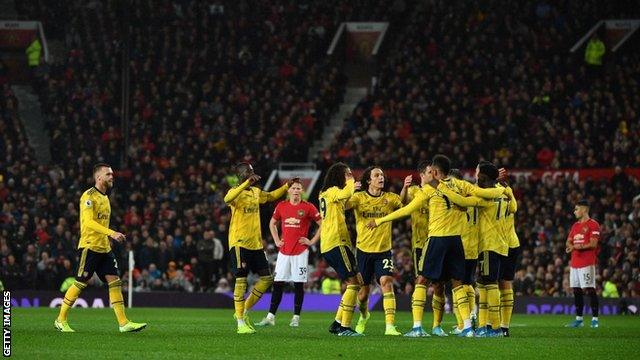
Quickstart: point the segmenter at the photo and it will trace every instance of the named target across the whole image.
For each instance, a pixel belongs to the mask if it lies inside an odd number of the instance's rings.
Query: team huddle
[[[234,292],[238,333],[255,333],[255,328],[248,318],[247,312],[271,285],[272,279],[260,241],[259,204],[277,199],[286,192],[290,193],[289,205],[279,204],[270,223],[271,233],[280,249],[276,267],[276,284],[269,314],[257,326],[273,325],[278,305],[282,296],[282,282],[293,281],[296,285],[295,314],[290,324],[297,327],[303,294],[300,283],[306,282],[307,247],[320,240],[321,255],[347,285],[329,332],[342,336],[363,336],[370,316],[368,300],[372,285],[378,284],[381,288],[385,315],[385,335],[402,335],[395,325],[396,301],[393,287],[392,222],[411,215],[412,223],[412,248],[416,278],[412,300],[413,327],[405,336],[412,337],[431,336],[423,328],[422,322],[428,286],[433,286],[434,292],[432,303],[434,318],[431,335],[448,336],[441,326],[444,309],[444,286],[450,281],[457,326],[451,333],[464,337],[480,336],[484,337],[507,336],[513,307],[513,291],[511,287],[519,246],[514,223],[517,204],[511,188],[501,181],[505,173],[486,160],[477,165],[475,184],[463,180],[456,169],[451,169],[450,161],[445,155],[436,155],[431,162],[419,164],[420,185],[413,185],[411,176],[406,178],[400,195],[384,191],[385,179],[383,168],[371,166],[362,173],[361,181],[356,182],[347,164],[337,163],[328,168],[319,196],[319,214],[313,205],[301,200],[299,194],[302,186],[298,178],[271,192],[265,192],[251,186],[258,178],[249,164],[240,164],[236,170],[243,182],[228,192],[224,199],[232,210],[229,241],[236,281]],[[345,211],[354,211],[357,236],[354,251],[346,221]],[[249,270],[261,276],[245,301],[246,279]],[[311,220],[320,225],[312,240],[305,238]],[[360,314],[354,330],[352,323],[356,306]],[[471,320],[477,306],[477,325],[475,329]],[[283,233],[280,239],[275,226],[279,221]],[[286,220],[281,213],[283,208],[290,208]],[[475,285],[479,294],[479,301],[477,305]],[[479,267],[479,276],[476,284],[476,274]]]
[[[239,163],[235,168],[241,183],[228,191],[223,198],[232,211],[228,237],[232,271],[235,278],[233,295],[238,334],[253,334],[256,330],[247,313],[273,285],[270,312],[256,326],[273,326],[286,282],[294,282],[294,314],[289,326],[298,327],[308,269],[309,247],[320,241],[321,255],[336,272],[346,287],[329,331],[340,336],[363,336],[370,316],[368,301],[372,286],[378,284],[381,288],[385,318],[385,335],[402,336],[395,323],[396,304],[393,283],[395,268],[392,253],[392,221],[411,216],[413,262],[416,277],[412,297],[413,328],[403,335],[410,337],[449,336],[441,327],[445,301],[445,286],[450,284],[457,325],[450,333],[462,337],[508,337],[514,301],[512,286],[520,244],[515,228],[514,216],[518,206],[512,190],[506,182],[506,171],[487,161],[481,161],[476,168],[474,184],[463,179],[459,171],[451,168],[450,160],[445,155],[436,155],[431,162],[419,164],[420,185],[413,185],[411,176],[406,177],[400,194],[384,191],[385,177],[383,169],[374,165],[365,170],[357,182],[347,164],[337,163],[328,168],[319,196],[319,210],[312,204],[302,200],[303,184],[299,178],[292,179],[276,190],[267,192],[253,186],[260,178],[249,163]],[[113,186],[113,171],[109,165],[101,163],[94,166],[95,185],[84,193],[80,200],[80,240],[78,245],[79,263],[76,280],[67,290],[54,327],[63,332],[74,332],[67,322],[67,314],[95,272],[109,286],[109,297],[121,332],[133,332],[143,330],[148,324],[131,322],[125,314],[119,269],[108,238],[123,242],[127,236],[109,228],[111,210],[108,193]],[[571,254],[571,286],[574,290],[577,317],[568,327],[583,327],[584,291],[591,297],[592,327],[598,327],[598,300],[595,291],[595,269],[599,235],[599,224],[589,217],[589,203],[582,199],[576,205],[574,213],[578,221],[572,228],[566,243],[566,251]],[[259,205],[282,198],[287,192],[289,198],[277,205],[268,226],[279,251],[274,276],[263,248]],[[422,326],[428,286],[432,288],[433,323],[430,334]],[[354,211],[357,237],[354,251],[344,212]],[[245,300],[248,285],[247,277],[251,272],[260,276]],[[314,221],[319,227],[311,239],[306,238]],[[359,310],[359,317],[354,330],[352,323],[356,306]]]

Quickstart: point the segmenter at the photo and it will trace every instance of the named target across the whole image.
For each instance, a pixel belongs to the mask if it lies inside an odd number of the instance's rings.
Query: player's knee
[[[417,285],[427,285],[428,281],[424,276],[421,275],[417,277],[416,282]]]
[[[242,269],[237,269],[237,270],[234,276],[237,278],[246,278],[248,275],[248,270],[244,268],[240,268]]]
[[[262,278],[262,277],[266,277],[268,276],[272,277],[271,272],[269,268],[265,268],[267,269],[262,269],[258,271],[258,275]]]
[[[444,292],[444,287],[442,283],[438,282],[434,282],[433,284],[432,282],[432,287],[435,295],[442,296]]]
[[[91,276],[85,276],[81,275],[83,276],[76,276],[75,279],[78,282],[86,284],[91,278]]]
[[[508,290],[512,289],[512,282],[510,281],[505,280],[501,280],[499,283],[499,289],[502,290]]]
[[[380,285],[384,292],[388,292],[393,290],[393,278],[389,276],[384,276],[380,278]]]

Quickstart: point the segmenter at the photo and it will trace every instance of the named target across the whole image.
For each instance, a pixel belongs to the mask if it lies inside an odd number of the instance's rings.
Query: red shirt
[[[592,219],[582,222],[578,221],[571,228],[568,238],[573,240],[573,245],[582,244],[587,245],[590,241],[590,239],[595,238],[598,242],[600,234],[600,228],[598,222]],[[597,248],[581,250],[575,249],[571,252],[571,261],[570,266],[574,268],[580,268],[596,264],[597,260],[598,246],[595,247]]]
[[[307,246],[298,242],[301,237],[307,237],[310,225],[312,221],[318,221],[322,218],[315,206],[310,203],[303,201],[296,205],[292,204],[287,200],[279,203],[275,209],[272,218],[281,222],[281,239],[285,244],[280,248],[280,252],[285,255],[298,255],[306,250]]]

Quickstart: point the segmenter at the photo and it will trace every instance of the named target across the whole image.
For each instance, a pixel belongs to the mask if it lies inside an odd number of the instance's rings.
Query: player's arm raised
[[[412,197],[409,191],[409,189],[412,183],[412,175],[407,175],[409,176],[405,177],[403,187],[399,195],[402,203],[404,204],[408,204],[412,199]]]
[[[279,188],[269,192],[261,191],[260,196],[259,203],[262,204],[268,202],[274,201],[280,198],[285,195],[291,184],[295,181],[299,181],[299,178],[295,178],[290,180]]]
[[[260,179],[261,178],[257,175],[253,175],[243,182],[243,183],[236,187],[229,190],[223,199],[225,203],[229,204],[233,202],[242,192],[243,191],[249,187],[256,181]]]
[[[463,189],[464,193],[486,199],[493,199],[501,196],[505,193],[505,188],[501,187],[495,188],[481,188],[474,184],[472,184],[466,181],[455,179],[451,179],[459,188]]]
[[[328,197],[329,202],[330,201],[335,202],[343,200],[347,200],[354,194],[355,190],[355,182],[353,178],[352,177],[346,181],[346,184],[344,188],[337,191],[336,191]]]
[[[416,194],[414,198],[410,203],[403,207],[383,217],[372,220],[367,224],[367,228],[374,228],[384,223],[402,218],[411,215],[411,213],[415,211],[421,207],[423,201],[424,201],[429,197],[421,191],[415,193]]]
[[[505,195],[509,198],[508,210],[510,214],[514,214],[516,213],[518,208],[516,199],[513,193],[513,191],[511,187],[507,186],[505,191]]]
[[[437,190],[447,197],[450,201],[459,206],[464,207],[472,207],[477,206],[483,200],[479,197],[475,196],[471,196],[465,197],[452,190],[444,183],[439,183]]]

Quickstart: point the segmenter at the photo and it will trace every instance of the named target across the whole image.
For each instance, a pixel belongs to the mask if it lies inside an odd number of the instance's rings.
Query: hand
[[[298,177],[294,177],[296,178],[293,178],[288,181],[287,180],[287,184],[290,188],[293,184],[294,183],[301,183],[301,179]]]
[[[126,236],[122,233],[118,232],[115,232],[111,237],[115,240],[119,242],[124,242],[122,241],[126,240]]]
[[[360,190],[362,185],[361,186],[361,182],[360,181],[356,181],[354,184],[355,190]]]
[[[262,178],[258,175],[254,174],[248,178],[249,182],[251,185],[255,183],[261,179]]]
[[[354,179],[353,174],[349,169],[346,173],[345,171],[345,180],[347,181],[351,179]]]
[[[276,247],[280,248],[284,245],[284,241],[280,240],[274,240],[274,242],[276,246]]]
[[[497,180],[499,182],[504,182],[506,183],[508,179],[508,173],[507,169],[503,168],[500,168],[499,170],[499,174]]]
[[[376,222],[374,221],[376,220],[372,220],[368,223],[367,223],[366,227],[370,229],[375,229],[377,226]]]
[[[311,241],[307,238],[306,237],[302,237],[299,239],[299,243],[305,245],[309,246],[313,245]]]
[[[404,183],[403,187],[407,187],[411,186],[412,182],[412,175],[408,175],[406,178],[405,176]]]
[[[572,245],[568,245],[565,250],[566,253],[571,253],[573,251],[573,247]]]

